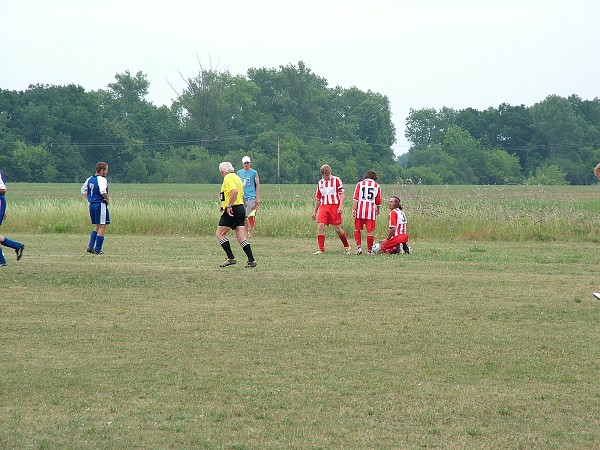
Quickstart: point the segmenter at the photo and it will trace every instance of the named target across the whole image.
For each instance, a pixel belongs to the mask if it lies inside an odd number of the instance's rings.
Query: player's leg
[[[366,221],[367,247],[368,253],[371,253],[372,251],[373,246],[374,242],[374,234],[375,230],[376,222],[375,220],[368,220]]]
[[[321,219],[316,219],[318,220],[317,224],[317,230],[318,250],[313,254],[324,253],[325,249],[325,231],[326,223],[321,221],[318,221]]]
[[[247,256],[248,260],[246,267],[256,267],[256,262],[254,258],[250,244],[246,238],[245,227],[241,226],[237,226],[234,230],[237,240],[240,245]]]
[[[379,253],[393,253],[398,246],[402,244],[400,236],[396,236],[383,242],[379,250]]]
[[[361,254],[362,252],[362,227],[363,229],[362,219],[355,218],[354,221],[354,237],[357,248],[357,254]]]
[[[0,236],[0,245],[8,247],[14,249],[17,256],[17,261],[21,260],[22,255],[25,245],[22,243],[15,241],[12,240],[5,236]],[[2,259],[4,259],[4,265],[5,263],[4,254],[3,256],[2,254]]]
[[[227,234],[230,229],[230,227],[218,224],[216,232],[216,236],[221,246],[225,252],[229,261],[235,261],[235,257],[232,251],[230,243],[227,237]]]
[[[106,232],[106,224],[96,224],[95,228],[96,234],[96,238],[94,248],[94,253],[97,254],[101,254]]]
[[[6,260],[1,248],[0,246],[0,266],[6,266]],[[2,237],[0,234],[0,242],[1,242],[5,239],[3,235]]]
[[[345,231],[341,228],[341,224],[338,224],[333,226],[338,236],[344,247],[344,249],[345,253],[349,253],[350,249],[350,248]]]
[[[246,220],[245,224],[246,228],[246,234],[247,238],[252,238],[254,233],[255,217],[255,212],[251,213],[256,209],[256,199],[250,199],[245,203],[246,209]]]

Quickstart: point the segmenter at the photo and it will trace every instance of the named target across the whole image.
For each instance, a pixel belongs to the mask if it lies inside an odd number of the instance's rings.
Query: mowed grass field
[[[257,237],[250,241],[259,264],[256,269],[218,268],[225,256],[213,235],[218,216],[217,186],[111,185],[113,200],[104,256],[85,256],[89,228],[86,205],[76,186],[10,184],[9,213],[1,231],[28,244],[23,259],[17,263],[11,250],[4,248],[9,264],[0,271],[0,448],[202,448],[213,449],[316,448],[600,448],[600,303],[590,293],[600,288],[598,244],[598,192],[597,187],[384,187],[384,195],[399,194],[405,202],[414,255],[373,256],[342,255],[340,243],[328,229],[327,254],[314,256],[316,227],[311,220],[312,186],[266,186],[257,221]],[[386,233],[383,216],[376,231],[379,239]],[[236,243],[232,246],[241,264],[243,252]],[[348,215],[344,227],[351,239],[351,222]]]

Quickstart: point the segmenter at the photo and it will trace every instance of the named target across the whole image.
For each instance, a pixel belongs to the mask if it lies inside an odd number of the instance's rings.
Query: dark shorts
[[[233,216],[230,216],[227,212],[227,210],[224,211],[219,221],[218,225],[234,229],[238,227],[244,227],[245,223],[245,209],[243,204],[239,205],[234,205],[232,208],[233,212]]]
[[[1,197],[0,200],[0,225],[2,224],[4,217],[4,216],[6,209],[6,201],[4,197]]]
[[[94,224],[106,224],[106,225],[110,224],[110,219],[108,207],[104,202],[94,202],[90,203],[89,207],[91,223]]]

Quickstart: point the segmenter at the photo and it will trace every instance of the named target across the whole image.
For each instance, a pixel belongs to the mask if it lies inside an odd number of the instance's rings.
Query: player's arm
[[[105,177],[98,177],[98,185],[100,194],[107,205],[109,202],[108,187],[108,183]]]
[[[258,207],[260,200],[260,182],[258,174],[258,172],[255,177],[256,194],[256,198],[255,203],[256,203],[256,207]]]
[[[88,177],[84,183],[81,188],[80,191],[83,196],[87,201],[88,198],[88,188],[87,184],[89,179]]]
[[[340,213],[340,215],[343,211],[343,204],[345,196],[343,191],[342,191],[338,193],[339,199],[338,213]]]
[[[356,217],[358,204],[358,200],[357,199],[353,199],[352,214],[353,217]]]
[[[317,215],[320,205],[321,202],[319,198],[317,198],[315,202],[315,205],[314,210],[312,214],[312,219],[315,220],[316,220]]]
[[[235,188],[230,191],[229,200],[228,204],[226,205],[226,209],[227,213],[231,216],[233,216],[233,211],[232,207],[236,200],[238,196],[239,191]]]

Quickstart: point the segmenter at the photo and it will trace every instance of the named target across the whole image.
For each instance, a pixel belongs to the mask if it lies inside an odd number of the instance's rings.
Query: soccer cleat
[[[87,253],[89,254],[94,253],[94,249],[92,247],[88,247],[86,250],[86,254]]]
[[[318,250],[314,252],[311,254],[316,255],[323,254],[325,252],[321,250]]]
[[[234,259],[227,259],[224,263],[219,266],[222,268],[224,268],[235,264],[238,262]]]
[[[367,254],[367,256],[374,256],[375,254],[374,252],[370,251],[368,251]]]
[[[100,252],[94,252],[95,255],[102,255],[103,253],[103,251],[98,251]]]
[[[405,254],[412,254],[412,250],[410,246],[407,244],[403,244],[403,250]]]
[[[360,247],[357,247],[357,249],[356,254],[358,255],[362,254],[362,247],[358,246]]]
[[[344,254],[350,254],[350,246],[346,247],[344,247]]]
[[[22,245],[17,249],[15,249],[17,260],[18,262],[21,259],[25,245],[24,244],[20,244]]]
[[[0,267],[5,267],[8,266],[4,263],[0,263]]]
[[[257,265],[256,261],[248,261],[245,267],[246,268],[253,268],[257,266]]]
[[[600,292],[594,292],[593,294],[595,298],[599,299],[600,301]]]

